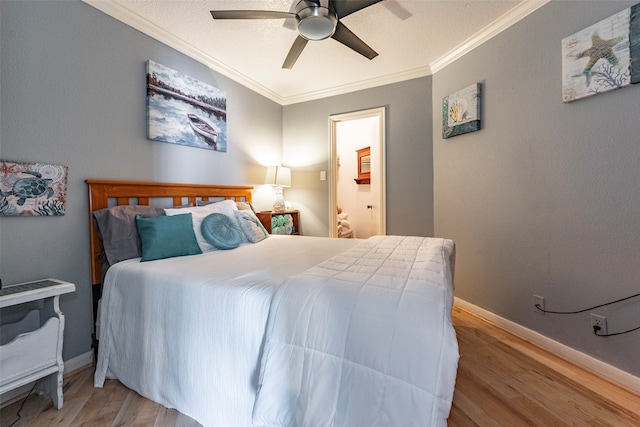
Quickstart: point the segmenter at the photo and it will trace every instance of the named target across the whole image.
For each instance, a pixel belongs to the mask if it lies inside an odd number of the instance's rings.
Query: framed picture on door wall
[[[567,37],[562,40],[563,102],[567,103],[583,98],[629,86],[640,82],[640,4],[637,4]]]
[[[480,83],[476,83],[443,98],[442,105],[443,128],[442,135],[444,139],[480,130]]]

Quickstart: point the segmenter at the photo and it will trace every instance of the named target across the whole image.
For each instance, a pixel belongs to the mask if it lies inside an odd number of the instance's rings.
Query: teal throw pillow
[[[192,216],[190,213],[181,215],[146,218],[136,214],[136,223],[142,247],[142,256],[141,261],[148,261],[179,256],[201,254],[202,252],[197,242],[192,224]]]
[[[201,225],[201,232],[205,240],[210,244],[219,249],[224,250],[237,248],[241,242],[243,234],[236,221],[227,215],[220,213],[213,213],[203,218]]]

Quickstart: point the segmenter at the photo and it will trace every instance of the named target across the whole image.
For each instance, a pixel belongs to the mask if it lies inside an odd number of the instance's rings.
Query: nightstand
[[[291,215],[293,222],[293,226],[296,231],[291,234],[296,235],[300,235],[299,220],[299,210],[288,210],[280,212],[266,211],[256,212],[256,215],[265,228],[269,234],[272,234],[272,218],[281,215]]]
[[[59,308],[59,295],[75,291],[75,284],[50,278],[6,287],[0,290],[0,308],[4,308],[37,301],[43,301],[38,304],[31,304],[35,307],[18,321],[0,325],[0,394],[4,393],[37,380],[36,390],[50,395],[57,410],[63,407],[63,393],[62,389],[64,366],[62,358],[63,336],[65,322],[64,315]]]

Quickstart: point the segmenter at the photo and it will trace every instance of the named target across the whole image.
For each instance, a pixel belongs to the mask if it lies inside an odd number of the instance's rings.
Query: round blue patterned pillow
[[[242,240],[243,233],[233,218],[221,213],[212,213],[204,218],[201,224],[201,232],[205,240],[216,248],[224,250],[237,248]]]

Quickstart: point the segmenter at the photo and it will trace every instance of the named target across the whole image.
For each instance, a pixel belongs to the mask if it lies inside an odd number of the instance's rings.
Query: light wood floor
[[[640,426],[640,396],[613,385],[491,325],[455,306],[453,316],[460,347],[460,359],[454,400],[448,426],[506,426],[510,427],[525,426]],[[50,397],[31,395],[25,403],[21,418],[14,426],[199,426],[198,423],[174,410],[169,410],[142,397],[112,379],[101,389],[93,388],[92,368],[86,368],[66,376],[64,387],[64,408],[59,411],[53,410]],[[1,409],[0,425],[7,427],[13,422],[22,400]]]
[[[449,427],[462,426],[610,426],[615,427],[640,426],[640,395],[618,387],[521,339],[454,306],[453,318],[460,349],[460,358],[453,404],[449,420]]]

